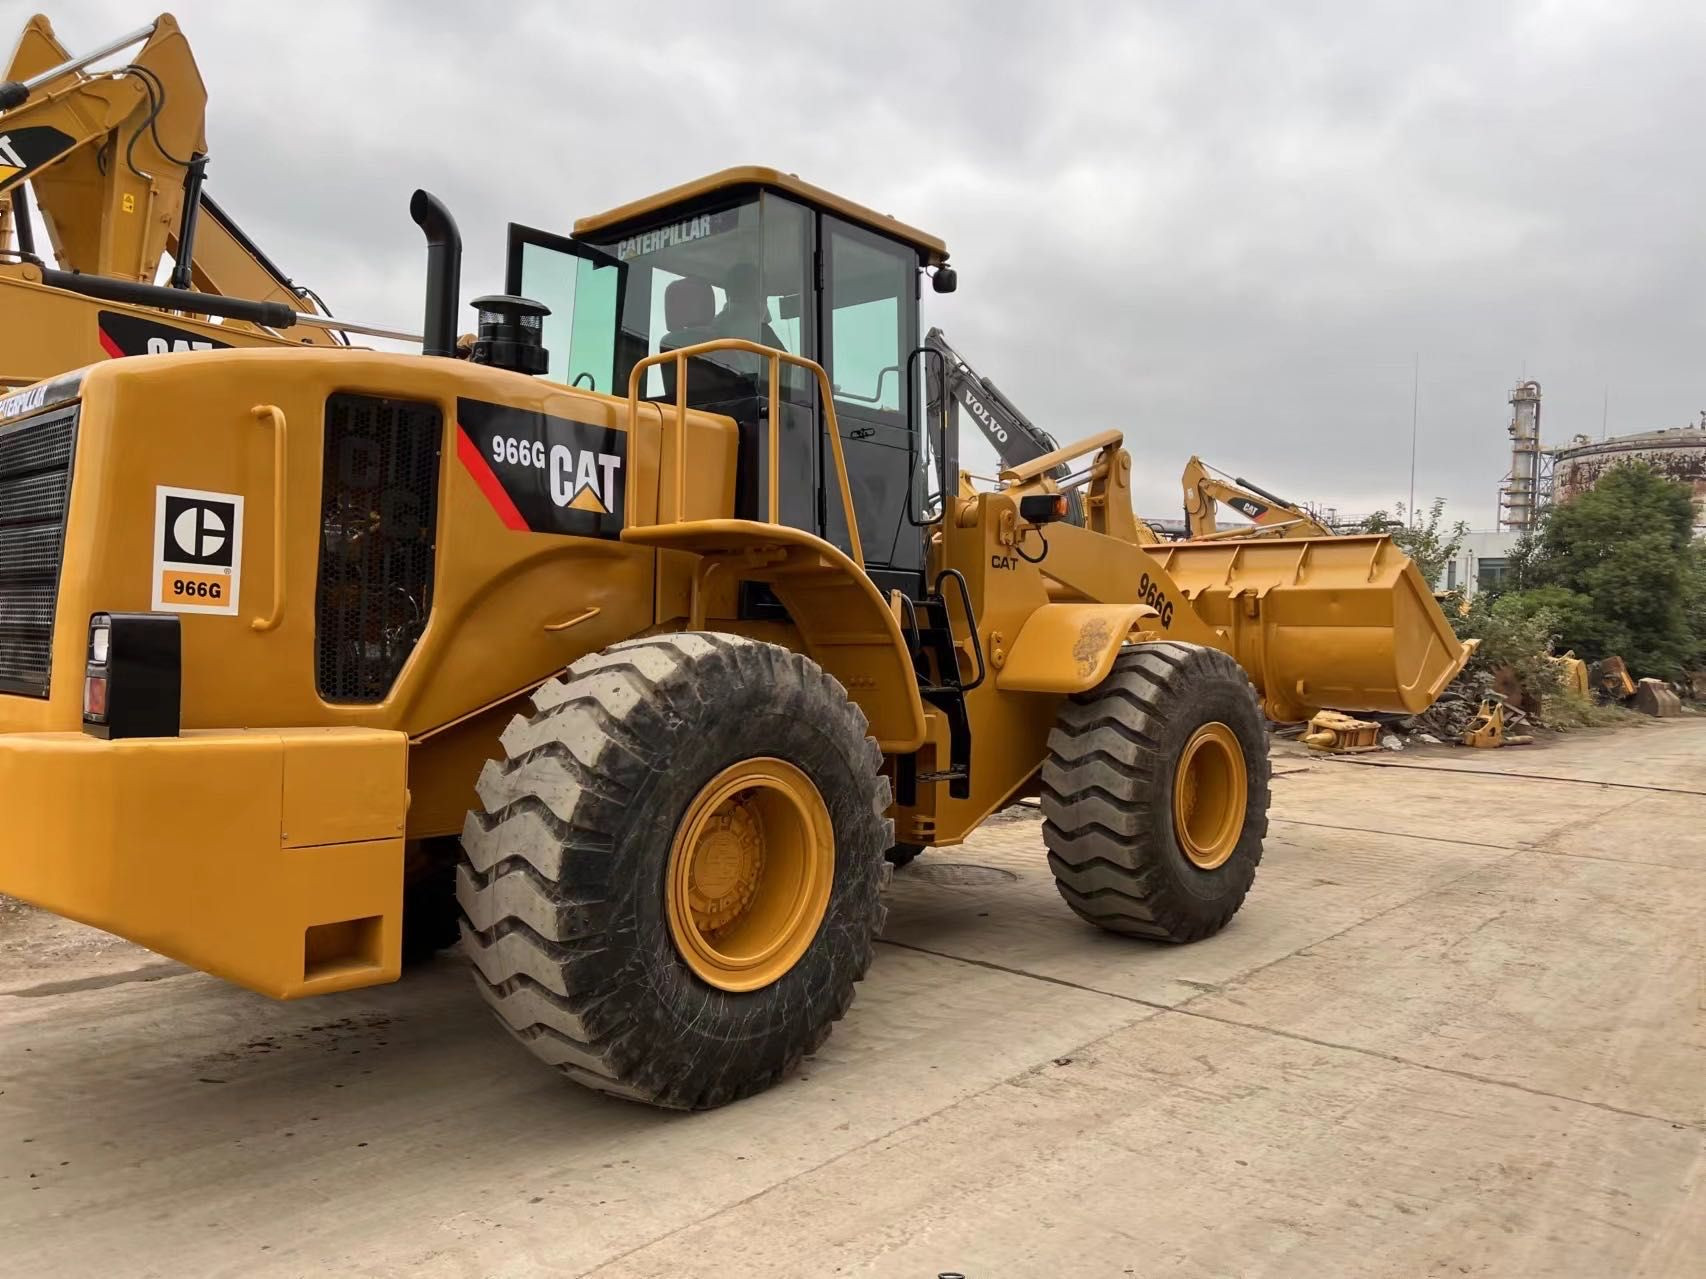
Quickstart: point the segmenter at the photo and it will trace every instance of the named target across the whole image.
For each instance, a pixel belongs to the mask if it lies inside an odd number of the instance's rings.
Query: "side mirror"
[[[932,286],[935,293],[946,294],[955,292],[957,288],[957,273],[953,267],[943,265],[936,268],[932,276]]]
[[[780,295],[777,300],[778,318],[785,320],[792,320],[800,317],[803,310],[802,295],[798,293]]]

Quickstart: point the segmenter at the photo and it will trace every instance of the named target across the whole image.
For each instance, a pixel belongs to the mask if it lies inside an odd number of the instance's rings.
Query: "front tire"
[[[1254,879],[1267,827],[1270,776],[1265,725],[1253,687],[1234,659],[1219,650],[1174,641],[1127,646],[1102,684],[1062,702],[1042,773],[1043,833],[1058,890],[1076,914],[1108,931],[1172,942],[1196,941],[1220,931],[1238,911]]]
[[[892,838],[888,786],[864,717],[837,682],[808,658],[784,648],[726,634],[680,633],[634,639],[583,659],[535,693],[533,716],[516,718],[502,736],[508,759],[486,765],[478,786],[483,807],[466,821],[457,891],[479,987],[507,1027],[541,1059],[599,1091],[672,1108],[710,1108],[763,1090],[820,1045],[850,1004],[881,923],[880,866]]]

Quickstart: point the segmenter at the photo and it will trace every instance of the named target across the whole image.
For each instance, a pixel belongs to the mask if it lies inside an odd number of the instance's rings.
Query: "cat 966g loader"
[[[739,167],[578,222],[571,236],[511,226],[505,293],[479,299],[478,340],[457,358],[458,236],[443,204],[419,191],[410,207],[430,244],[422,355],[283,340],[84,363],[0,400],[0,889],[279,999],[347,990],[398,978],[405,938],[456,917],[481,990],[506,1025],[547,1063],[602,1091],[671,1107],[712,1106],[763,1088],[823,1040],[871,961],[884,853],[960,842],[999,807],[1040,792],[1046,857],[1070,909],[1107,930],[1180,943],[1213,935],[1239,910],[1262,856],[1269,778],[1262,714],[1296,720],[1319,708],[1419,711],[1462,664],[1462,653],[1415,568],[1382,536],[1140,546],[1120,431],[1109,430],[1002,473],[1000,490],[963,496],[919,324],[921,281],[952,289],[947,249],[938,238],[774,170]],[[182,289],[160,322],[216,313],[208,290]],[[109,280],[115,306],[161,307],[148,281]],[[77,281],[30,285],[69,314]],[[1069,492],[1082,496],[1084,524],[1064,522]]]

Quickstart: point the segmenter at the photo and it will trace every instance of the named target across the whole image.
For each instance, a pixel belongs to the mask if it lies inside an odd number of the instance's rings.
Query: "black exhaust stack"
[[[456,325],[460,284],[461,238],[454,220],[444,203],[424,189],[417,189],[410,202],[410,215],[424,232],[428,246],[423,348],[424,355],[452,357],[456,354]]]

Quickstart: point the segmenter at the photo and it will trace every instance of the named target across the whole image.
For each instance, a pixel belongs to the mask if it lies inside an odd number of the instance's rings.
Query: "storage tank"
[[[1598,441],[1578,435],[1572,443],[1554,450],[1553,486],[1555,502],[1563,503],[1592,488],[1609,468],[1627,461],[1644,462],[1661,476],[1689,485],[1694,497],[1696,535],[1706,529],[1706,421],[1696,425],[1627,435]]]

